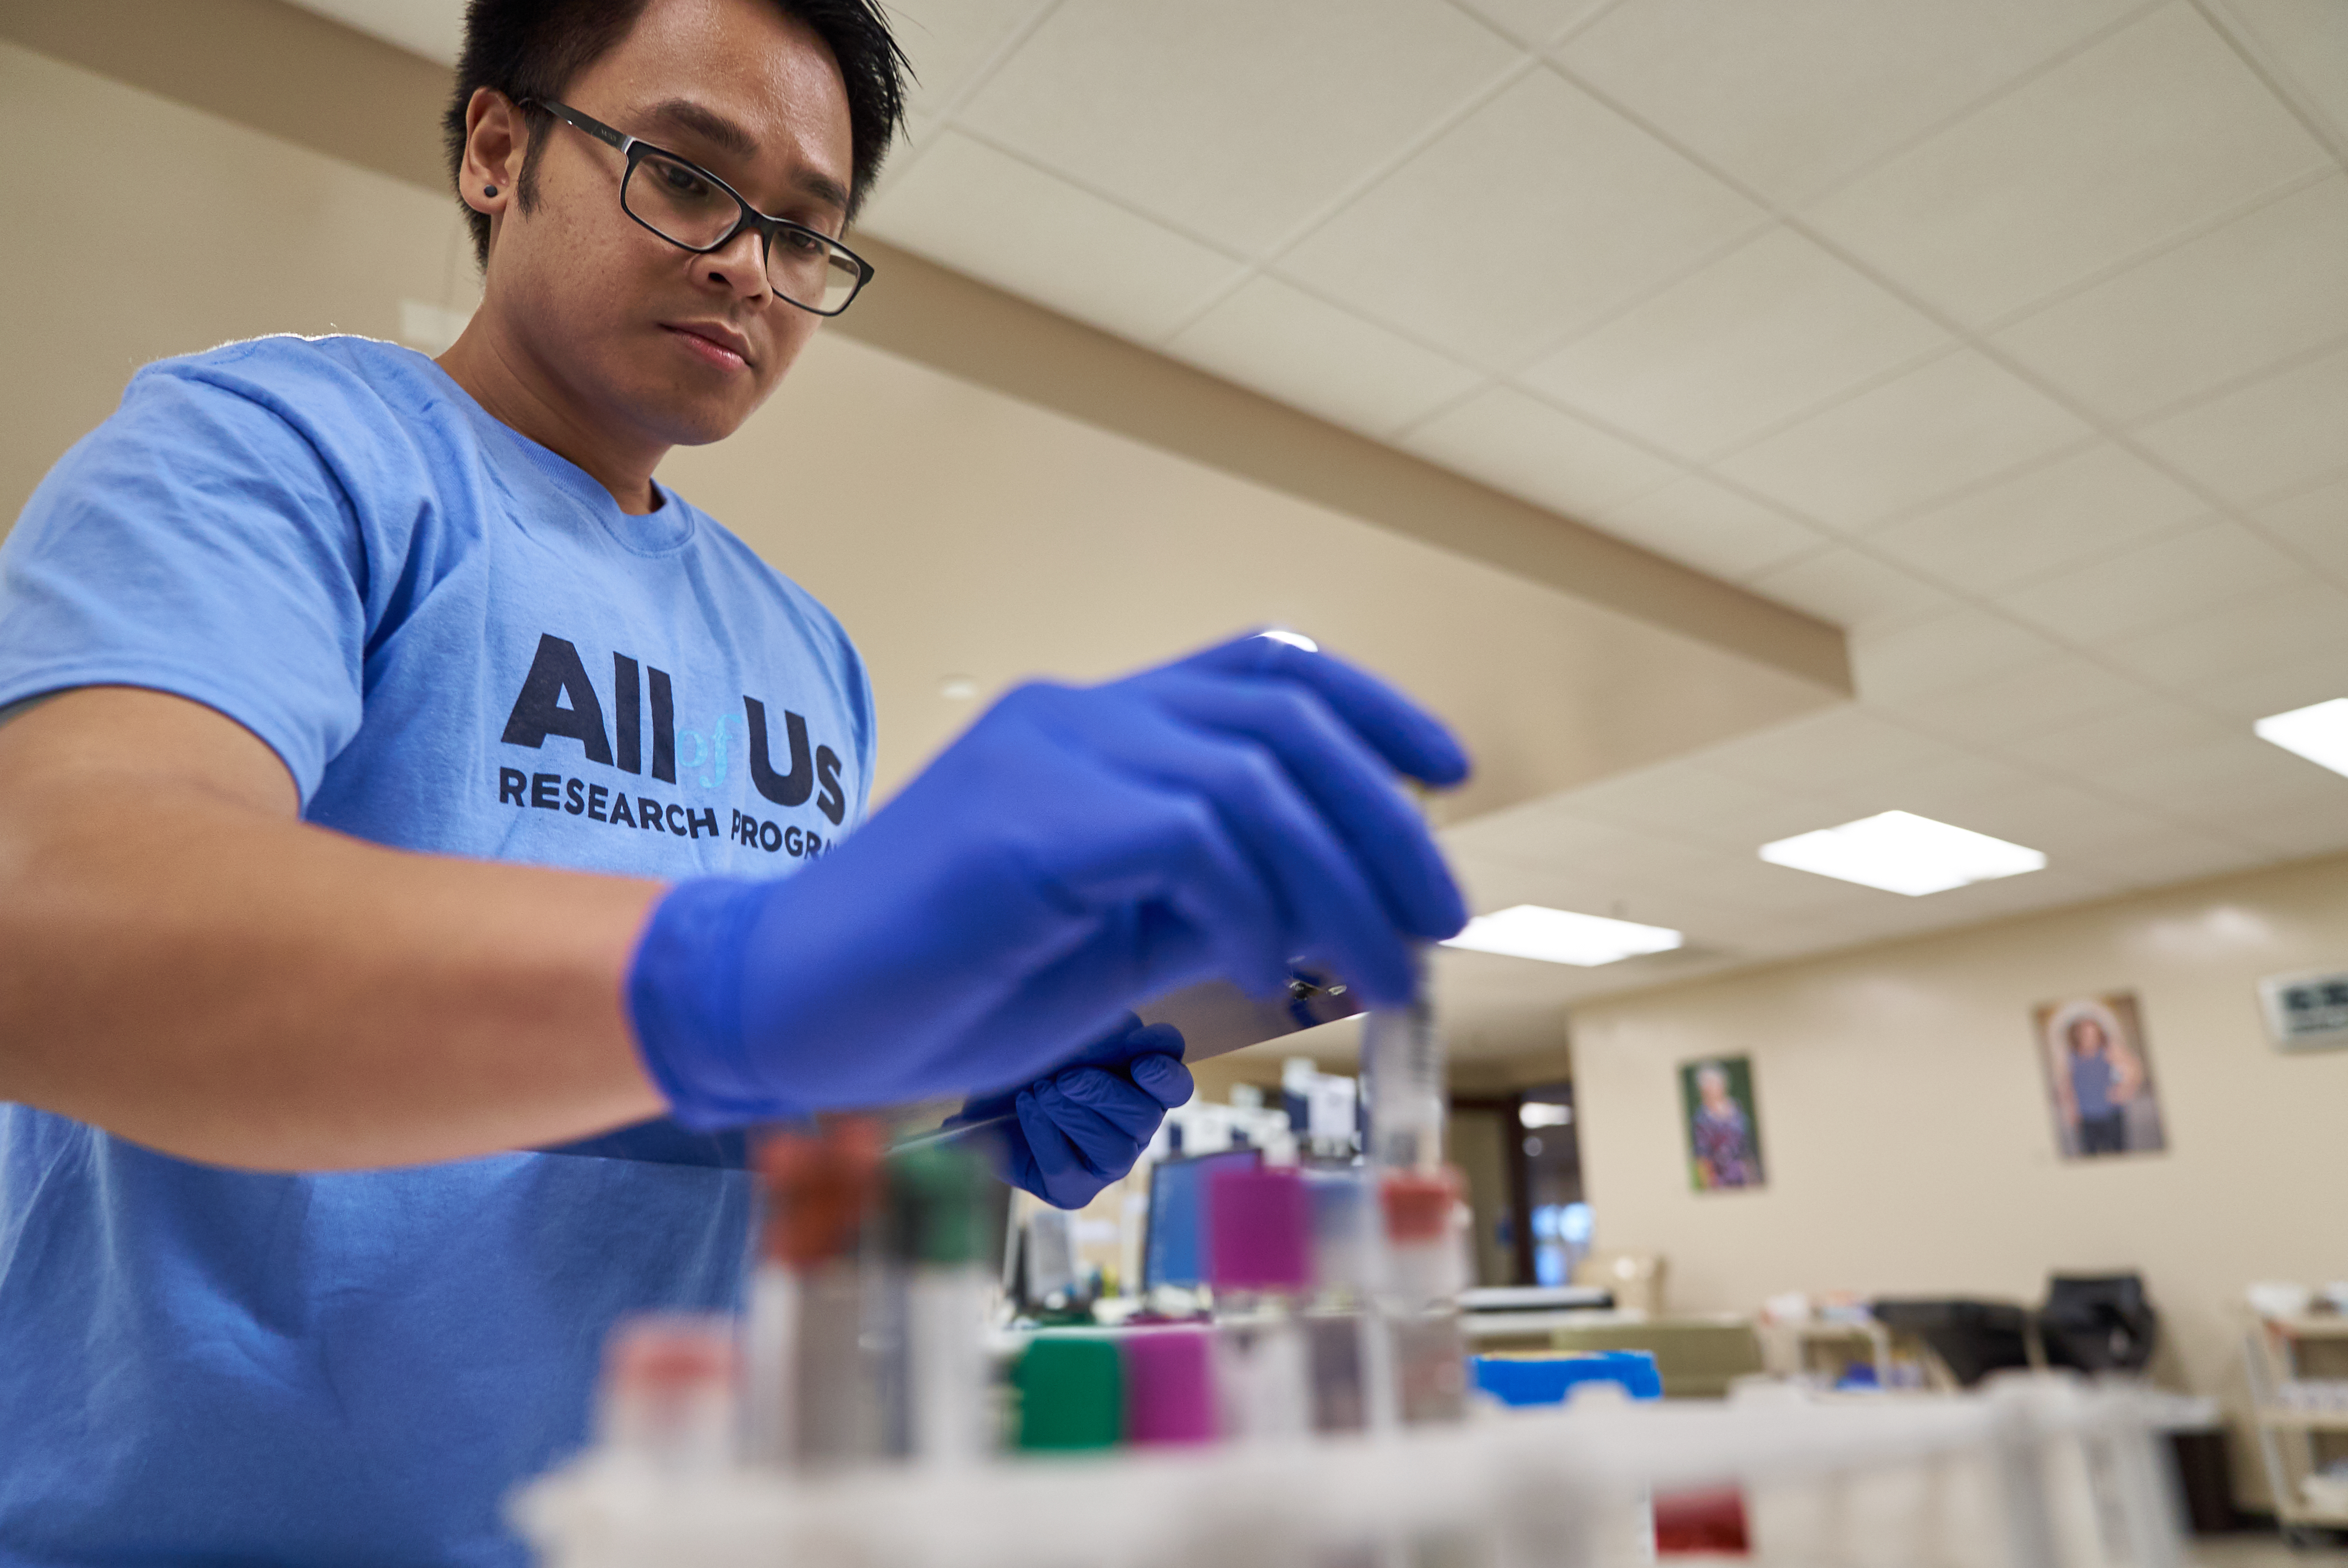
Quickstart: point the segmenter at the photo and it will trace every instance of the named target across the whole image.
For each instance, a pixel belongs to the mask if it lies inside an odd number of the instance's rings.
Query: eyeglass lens
[[[638,160],[623,188],[622,200],[632,215],[674,242],[699,251],[718,244],[743,210],[735,197],[688,164],[648,152]],[[847,253],[814,234],[785,230],[776,232],[766,246],[767,269],[771,285],[791,302],[829,313],[843,307],[860,282],[860,270]]]

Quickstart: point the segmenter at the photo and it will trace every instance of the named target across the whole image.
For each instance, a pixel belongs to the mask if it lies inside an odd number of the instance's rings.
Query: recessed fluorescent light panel
[[[2256,721],[2253,731],[2259,737],[2337,773],[2348,775],[2348,698],[2338,698]]]
[[[2048,861],[2042,852],[1896,809],[1831,828],[1811,832],[1763,845],[1758,853],[1765,861],[1908,896],[1916,897],[2042,869]]]
[[[1472,919],[1464,931],[1442,945],[1466,949],[1584,967],[1595,967],[1628,958],[1679,948],[1684,940],[1680,931],[1525,904]]]

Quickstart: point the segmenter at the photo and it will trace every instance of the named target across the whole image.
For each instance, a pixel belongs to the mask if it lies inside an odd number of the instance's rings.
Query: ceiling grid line
[[[2219,232],[2238,222],[2328,181],[2342,179],[2342,169],[2319,167],[2260,190],[2100,267],[2070,281],[2002,314],[1984,319],[1973,331],[1986,337],[2008,330],[2137,268]]]
[[[1821,201],[2013,94],[2157,10],[2178,0],[2146,0],[2140,5],[2064,50],[1883,149],[1820,189],[1805,193],[1804,204]],[[1553,55],[1570,37],[1570,34],[1544,48],[1545,62],[1564,80],[1591,96],[1618,116],[1658,139],[1699,168],[1783,221],[1786,205],[1754,190],[1639,115]],[[1546,342],[1529,353],[1524,364],[1535,363],[1603,325],[1602,320]],[[1627,313],[1680,281],[1674,277],[1621,306],[1609,316]]]
[[[1206,307],[1185,318],[1159,342],[1169,342],[1194,324],[1206,310],[1256,277],[1269,273],[1292,287],[1297,287],[1341,309],[1352,309],[1275,269],[1279,260],[1368,192],[1542,64],[1537,56],[1520,50],[1519,56],[1489,82],[1432,119],[1391,157],[1357,177],[1250,260],[1248,270]],[[1450,352],[1430,344],[1421,344],[1457,360]]]
[[[2303,90],[2288,68],[2273,62],[2265,46],[2226,0],[2187,0],[2249,68],[2331,154],[2343,171],[2348,171],[2348,127],[2335,126],[2327,115],[2305,103]]]
[[[939,109],[934,116],[940,127],[961,128],[954,117],[1029,40],[1061,5],[1065,0],[1040,0],[1039,4],[996,46]],[[928,149],[912,143],[908,137],[906,145],[913,150],[914,158],[888,172],[900,178],[918,163]]]
[[[2220,517],[2246,529],[2322,580],[2340,585],[2335,575],[2291,541],[2278,538],[2255,518],[2143,446],[2118,426],[1983,339],[1981,329],[1966,326],[1875,266],[1816,231],[1797,215],[1736,178],[1593,85],[1566,68],[1562,73],[1604,105],[1746,198],[1761,205],[1791,231],[1800,234],[1931,320],[1955,338],[1956,343],[1918,363],[1972,348],[2086,425],[2093,436],[2066,449],[2074,455],[2106,439],[2188,490],[2209,509],[2207,517],[2156,537],[2173,537]],[[2012,613],[1989,596],[1957,589],[1944,589],[1956,603],[2046,641],[2135,689],[2183,707],[2223,726],[2234,723],[2233,716],[2198,693],[2149,683],[2094,644],[2052,633]],[[1907,576],[1908,569],[1869,542],[1868,535],[1951,501],[1953,495],[1941,497],[1877,518],[1863,529],[1845,530],[1824,524],[1835,542],[1822,548],[1842,548]],[[2043,781],[2081,789],[2111,805],[2137,812],[2148,810],[2142,802],[2048,770],[2005,745],[1974,741],[2003,762]],[[1763,439],[1757,436],[1715,456],[1700,471],[1713,483],[1725,480],[1712,466]],[[2213,830],[2163,811],[2155,814],[2171,825],[2207,835]],[[2023,465],[1984,476],[1972,488],[1984,488],[2011,479]],[[2147,5],[2096,36],[2098,40],[2126,27],[2157,7]],[[1804,418],[1863,395],[1860,388],[1825,401]],[[1885,719],[1890,714],[1866,698],[1863,688],[1859,705]],[[1900,722],[1900,728],[1947,741],[1910,722]],[[2271,364],[2249,378],[2254,381],[2274,373]],[[1873,380],[1878,386],[1900,374],[1888,372]],[[2113,553],[2122,556],[2145,542],[2141,539]],[[1968,115],[2004,93],[1975,102]],[[1807,200],[1822,201],[1830,191],[1820,191]],[[2161,250],[2186,241],[2174,237]],[[2048,576],[2076,568],[2073,562]],[[2257,851],[2266,859],[2274,856],[2261,847]],[[2240,845],[2230,833],[2219,835]]]
[[[1957,353],[1971,348],[2103,436],[2199,497],[2212,511],[2244,528],[2330,581],[2333,577],[2292,541],[2278,538],[2257,519],[2134,437],[2130,431],[2149,418],[2123,424],[2110,420],[1915,291],[1701,155],[1594,86],[1565,70],[1565,74],[1601,102],[1740,194],[1764,207],[1789,231],[1812,242],[1958,339]],[[1947,502],[1944,495],[1879,517],[1857,532],[1830,528],[1849,547],[1859,548],[1866,535]],[[1716,465],[1759,444],[1765,436],[1746,440],[1713,456],[1704,466],[1704,477],[1719,481]],[[1810,417],[1864,395],[1861,387],[1826,400],[1803,417]],[[2277,367],[2271,364],[2248,377],[2247,384],[2271,375]],[[1897,566],[1874,551],[1861,549],[1882,564]],[[1824,200],[1830,190],[1807,199],[1812,203]],[[2004,477],[2007,470],[1990,477],[1991,482]]]

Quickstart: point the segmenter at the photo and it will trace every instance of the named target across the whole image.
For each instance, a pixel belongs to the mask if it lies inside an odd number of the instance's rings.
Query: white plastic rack
[[[1470,1422],[1373,1437],[995,1461],[958,1470],[899,1467],[805,1477],[734,1471],[667,1474],[594,1451],[522,1493],[515,1515],[551,1568],[1608,1568],[1653,1561],[1648,1500],[1660,1493],[1729,1486],[1741,1489],[1756,1568],[2183,1568],[2178,1516],[2144,1400],[2131,1392],[2041,1374],[2013,1377],[1978,1395],[1818,1397],[1778,1387],[1747,1389],[1727,1402],[1643,1404],[1586,1396],[1561,1411],[1482,1411]]]

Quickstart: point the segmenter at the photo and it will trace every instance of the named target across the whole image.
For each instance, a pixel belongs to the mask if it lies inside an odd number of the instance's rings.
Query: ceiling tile
[[[2165,822],[2156,829],[2075,852],[2075,860],[2082,866],[2131,887],[2150,887],[2240,869],[2270,858],[2270,853],[2210,833],[2193,831]]]
[[[1219,374],[1355,429],[1383,436],[1469,391],[1481,378],[1480,374],[1275,279],[1259,276],[1167,342],[1168,352]]]
[[[2245,724],[2265,716],[2348,695],[2348,647],[2337,642],[2314,650],[2303,651],[2289,659],[2226,675],[2202,673],[2180,685],[2181,692],[2208,707]]]
[[[2138,0],[1968,0],[1962,5],[1886,5],[1880,0],[1773,0],[1767,5],[1720,4],[1718,0],[1645,0],[1619,7],[1562,46],[1556,56],[1568,68],[1720,167],[1781,201],[1798,201],[1838,180],[2127,13]]]
[[[1761,841],[1724,852],[1715,850],[1703,875],[1704,889],[1734,907],[1766,912],[1776,917],[1828,915],[1872,901],[1897,898],[1894,895],[1761,860],[1757,853]],[[1838,814],[1824,812],[1796,827],[1795,832],[1836,825]]]
[[[1331,201],[1522,56],[1485,26],[1437,0],[1188,0],[1182,5],[1133,5],[1122,0],[1066,0],[961,111],[961,123],[1192,232],[1255,254],[1284,236],[1303,216]],[[1393,238],[1383,236],[1378,256],[1390,261]]]
[[[2089,790],[2054,780],[2031,779],[2011,789],[1981,795],[1966,807],[1964,827],[2041,850],[2054,861],[2067,864],[2074,855],[2085,855],[2158,833],[2168,824],[2160,816]]]
[[[1241,268],[1236,261],[956,132],[948,131],[877,199],[862,225],[873,232],[949,266],[1128,337],[1149,340],[1162,335]],[[1005,212],[1020,215],[1015,226],[1002,221]]]
[[[1896,774],[1947,762],[1960,754],[1945,742],[1917,732],[1879,712],[1853,704],[1837,708],[1715,747],[1700,754],[1704,764],[1718,771],[1789,790],[1833,793],[1869,779]]]
[[[2348,593],[2324,581],[2298,578],[2267,586],[2199,614],[2162,618],[2137,635],[2106,643],[2101,651],[2113,661],[2152,681],[2190,692],[2213,681],[2225,681],[2289,661],[2304,660],[2348,648]]]
[[[1623,828],[1574,814],[1562,804],[1563,797],[1552,795],[1441,829],[1437,836],[1448,855],[1570,864],[1590,856],[1619,854],[1633,836]]]
[[[1947,594],[1914,574],[1849,548],[1838,545],[1791,563],[1755,575],[1748,584],[1756,592],[1849,630],[1893,622],[1941,608],[1951,602]]]
[[[2129,421],[2268,367],[2348,331],[2348,179],[2335,174],[2064,299],[1995,334],[1999,346],[2109,418]]]
[[[898,43],[913,70],[908,102],[924,114],[939,114],[972,82],[974,76],[1049,0],[887,0],[886,8]]]
[[[1783,229],[1774,229],[1701,271],[1664,289],[1521,373],[1519,379],[1552,398],[1688,456],[1704,458],[1950,342],[1942,329],[1810,241]]]
[[[2341,345],[2218,397],[2147,424],[2137,432],[2147,446],[2232,502],[2248,503],[2305,487],[2348,466],[2348,345]]]
[[[2256,841],[2256,820],[2265,813],[2320,806],[2335,797],[2348,802],[2348,780],[2254,737],[2246,723],[2236,734],[2209,743],[2116,764],[2105,777],[2104,787],[2166,812],[2186,814],[2209,825],[2223,824],[2229,835]]]
[[[1975,351],[1952,353],[1827,409],[1715,464],[1719,472],[1838,529],[1860,529],[1937,500],[2086,436],[2089,428],[2067,411]]]
[[[2237,522],[2216,520],[2144,543],[2091,565],[2058,573],[1998,597],[2000,607],[2062,640],[2075,642],[2108,642],[2135,631],[2172,625],[2180,619],[2241,597],[2296,581],[2302,571],[2290,558]]]
[[[1608,504],[1590,518],[1594,526],[1711,575],[1737,579],[1819,548],[1828,537],[1776,509],[1700,477],[1692,476]]]
[[[1823,809],[1812,795],[1759,784],[1691,762],[1679,762],[1572,792],[1576,812],[1697,843],[1750,847],[1815,825]]]
[[[2003,617],[1966,606],[1915,621],[1853,636],[1851,651],[1854,671],[1862,700],[1897,711],[1914,697],[1972,683],[2046,660],[2057,651],[2056,643]]]
[[[1544,344],[1639,295],[1763,221],[1760,210],[1584,93],[1543,69],[1519,81],[1367,191],[1282,258],[1276,269],[1369,314],[1496,369],[1510,369]],[[1395,259],[1405,236],[1437,262],[1435,272]]]
[[[1994,743],[1999,752],[2042,768],[2095,784],[2108,768],[2224,740],[2233,730],[2194,708],[2161,696],[2139,696],[2103,714],[2070,724],[2057,732],[2002,736]]]
[[[1975,751],[1968,751],[1951,762],[1864,782],[1853,789],[1853,819],[1891,809],[1906,810],[1957,826],[1975,827],[1968,816],[1976,802],[2025,789],[2036,780],[2037,774]]]
[[[2310,803],[2303,806],[2260,813],[2242,826],[2241,835],[2262,845],[2281,856],[2300,857],[2328,854],[2348,847],[2348,788],[2342,789],[2336,798]]]
[[[1593,514],[1605,503],[1639,488],[1657,487],[1681,471],[1666,461],[1510,387],[1491,387],[1412,433],[1402,444],[1419,455],[1554,511],[1577,518]]]
[[[2255,519],[2276,539],[2299,551],[2342,585],[2348,585],[2348,475],[2268,504],[2254,513]]]
[[[2194,493],[2113,442],[2100,442],[2081,451],[2043,463],[1866,534],[1869,547],[1960,591],[1990,593],[2180,527],[2209,513],[2209,507]]]
[[[2240,19],[2338,134],[2348,139],[2348,27],[2343,27],[2338,0],[2224,0],[2224,8]]]
[[[1613,0],[1457,0],[1462,8],[1488,21],[1522,44],[1536,48],[1553,40],[1569,28],[1607,7]]]
[[[2062,655],[1987,681],[1917,698],[1902,705],[1901,718],[1962,743],[1998,750],[2013,739],[2095,723],[2149,696],[2145,685],[2081,657]]]
[[[2329,160],[2323,149],[2188,4],[2165,5],[1817,203],[1809,214],[1818,228],[1904,284],[1971,323],[1984,323],[2030,303]]]

